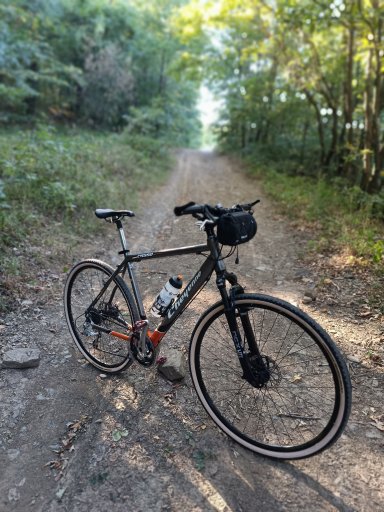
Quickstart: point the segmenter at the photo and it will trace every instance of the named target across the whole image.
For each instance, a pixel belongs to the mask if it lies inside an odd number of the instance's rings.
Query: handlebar
[[[220,216],[224,214],[229,212],[242,211],[248,211],[252,214],[252,207],[261,201],[259,200],[253,201],[255,202],[240,205],[240,204],[234,206],[230,208],[225,208],[219,205],[213,206],[206,204],[197,204],[193,202],[190,202],[184,205],[175,207],[174,212],[176,216],[187,215],[189,214],[196,218],[200,220],[208,220],[216,222]]]

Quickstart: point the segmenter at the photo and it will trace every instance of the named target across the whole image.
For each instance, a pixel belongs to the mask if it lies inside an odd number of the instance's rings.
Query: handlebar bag
[[[253,216],[249,212],[241,211],[236,212],[231,212],[223,214],[219,219],[217,225],[217,236],[219,243],[223,245],[234,246],[247,242],[253,238],[257,231],[257,225]]]

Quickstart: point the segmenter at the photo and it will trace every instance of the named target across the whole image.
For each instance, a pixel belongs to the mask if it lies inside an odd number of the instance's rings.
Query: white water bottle
[[[168,307],[171,303],[178,295],[182,287],[182,276],[178,275],[170,278],[164,286],[155,300],[151,308],[150,312],[153,316],[158,317],[162,317]]]

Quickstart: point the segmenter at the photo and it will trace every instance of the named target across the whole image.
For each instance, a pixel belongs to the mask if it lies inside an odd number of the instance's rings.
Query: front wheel
[[[338,349],[324,330],[305,313],[286,302],[272,297],[255,294],[243,294],[236,297],[235,304],[237,321],[244,352],[252,369],[253,378],[246,378],[239,361],[221,302],[214,305],[201,317],[192,335],[189,360],[192,379],[198,395],[204,407],[215,423],[236,442],[257,453],[279,459],[297,459],[311,456],[330,446],[341,434],[348,420],[351,404],[351,383],[346,365]]]

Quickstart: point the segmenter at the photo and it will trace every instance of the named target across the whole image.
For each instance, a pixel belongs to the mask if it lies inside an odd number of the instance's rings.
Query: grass
[[[101,228],[100,223],[95,222],[93,211],[96,207],[131,209],[135,210],[139,204],[140,192],[146,188],[155,186],[163,181],[171,164],[167,145],[162,141],[124,134],[106,134],[76,130],[58,131],[52,126],[42,126],[35,130],[23,131],[0,132],[0,248],[0,311],[9,308],[19,287],[34,280],[30,268],[31,259],[36,267],[43,268],[47,259],[55,259],[63,251],[69,250],[82,240],[92,238]]]
[[[341,252],[348,255],[349,263],[363,265],[375,269],[382,273],[384,269],[384,198],[379,196],[369,196],[356,187],[350,187],[344,182],[340,180],[328,181],[305,176],[295,176],[280,172],[274,168],[249,164],[250,173],[261,178],[265,190],[277,203],[287,217],[298,222],[304,223],[316,231],[316,238],[312,241],[310,249],[319,252]]]

